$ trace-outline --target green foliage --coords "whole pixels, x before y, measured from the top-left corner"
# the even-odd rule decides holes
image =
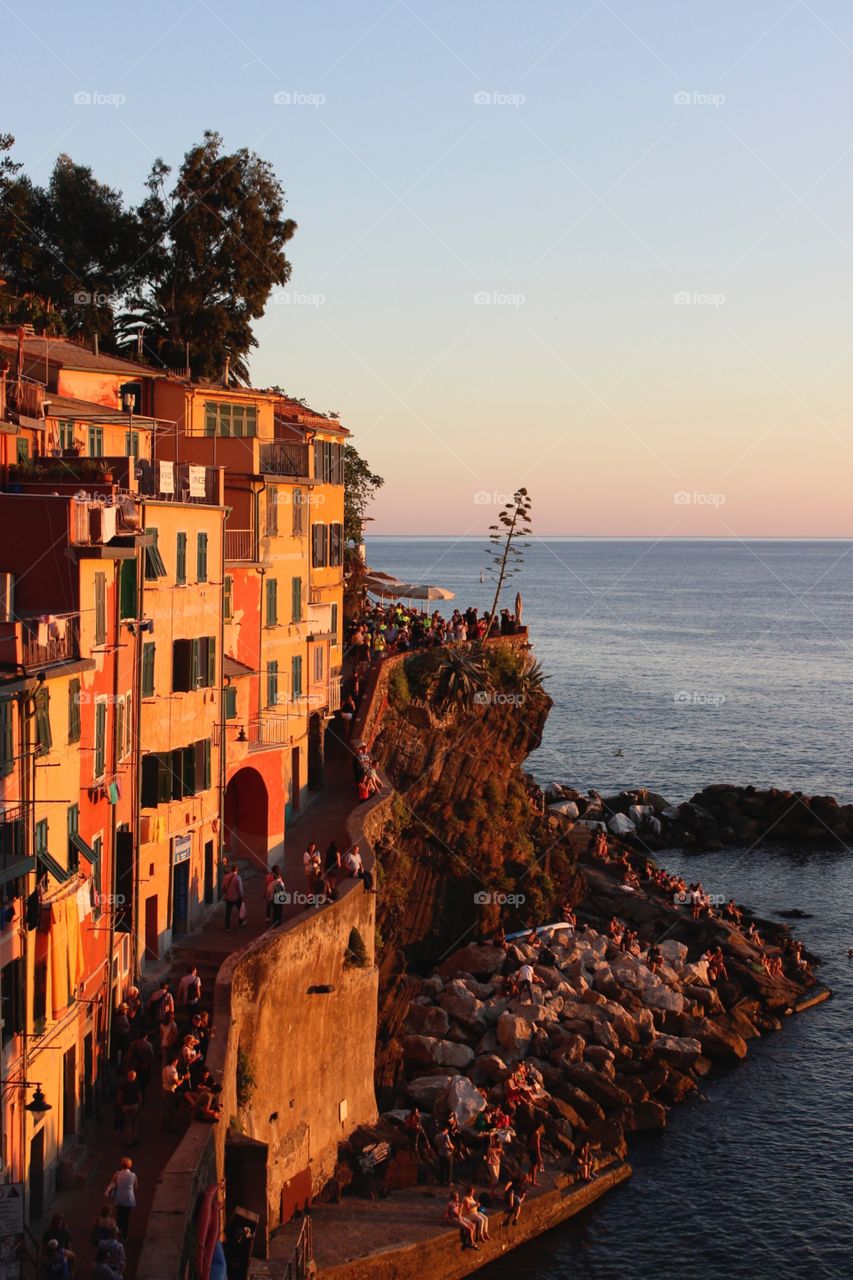
[[[242,1047],[238,1047],[237,1057],[236,1080],[237,1101],[239,1106],[244,1107],[249,1104],[256,1088],[256,1080],[253,1074],[248,1056]]]
[[[391,705],[398,709],[402,709],[409,705],[411,699],[411,695],[404,665],[396,662],[390,670],[388,677],[388,694]]]
[[[486,689],[488,681],[486,670],[481,659],[475,655],[460,649],[452,649],[443,653],[437,672],[437,677],[433,697],[436,704],[440,707],[455,705],[467,710],[474,706],[476,694]]]
[[[345,963],[346,967],[365,968],[370,967],[370,958],[363,937],[357,928],[353,927],[350,932],[345,957]]]
[[[404,663],[408,684],[413,698],[424,701],[430,697],[442,659],[441,652],[434,650],[425,650],[413,654],[407,658]]]
[[[352,444],[346,444],[344,450],[344,538],[347,543],[357,546],[363,541],[364,524],[368,519],[366,512],[378,489],[384,485],[384,479],[372,471],[367,463]]]

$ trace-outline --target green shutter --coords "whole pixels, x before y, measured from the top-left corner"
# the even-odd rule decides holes
[[[338,603],[332,603],[331,608],[331,629],[333,636],[333,643],[337,643],[338,637]]]
[[[107,706],[105,702],[99,700],[96,704],[95,729],[94,775],[97,779],[105,774]]]
[[[155,683],[154,679],[155,667],[155,642],[142,644],[142,697],[152,697],[154,693]]]
[[[36,756],[45,754],[52,748],[52,736],[49,711],[49,701],[50,695],[47,687],[37,690],[34,698],[36,715]]]
[[[302,580],[299,576],[292,579],[292,595],[291,618],[292,622],[297,623],[302,621]]]
[[[294,700],[302,696],[302,655],[292,657],[292,696]]]
[[[267,706],[273,706],[277,705],[278,699],[278,661],[269,661],[267,667]]]
[[[79,863],[79,851],[72,842],[72,837],[78,834],[79,828],[79,806],[75,804],[68,807],[67,814],[67,832],[68,840],[67,865],[70,870],[76,870]]]
[[[202,583],[207,581],[208,569],[208,536],[206,532],[199,532],[197,536],[197,581]]]
[[[105,573],[97,572],[94,578],[95,610],[95,645],[103,645],[106,641],[107,636],[106,629],[106,577]]]
[[[231,575],[226,575],[224,579],[223,596],[223,616],[225,620],[231,620],[233,616],[233,579]]]
[[[122,562],[120,570],[120,615],[122,619],[132,619],[136,617],[137,603],[137,560],[127,560]]]
[[[70,679],[68,689],[68,744],[79,742],[81,735],[80,706],[80,679]]]
[[[207,638],[207,656],[206,683],[208,687],[215,687],[216,683],[216,638],[212,636]]]
[[[178,532],[176,536],[176,583],[183,586],[186,582],[186,564],[187,534],[184,532]]]
[[[225,687],[223,691],[224,703],[224,717],[226,720],[235,719],[237,715],[237,686],[232,684]]]
[[[13,715],[15,703],[9,700],[0,702],[0,776],[8,776],[13,770],[14,766],[13,727]]]
[[[266,622],[267,626],[275,626],[277,623],[277,580],[273,578],[267,578],[266,583]]]

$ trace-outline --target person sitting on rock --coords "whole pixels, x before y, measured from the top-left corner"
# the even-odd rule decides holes
[[[734,899],[730,899],[724,908],[725,914],[735,925],[740,925],[742,920],[742,911],[737,905]]]
[[[614,915],[610,920],[608,926],[608,934],[616,946],[620,945],[624,933],[625,927]]]
[[[494,939],[494,945],[506,951],[508,945],[504,927],[501,923],[496,931]]]
[[[577,921],[571,902],[567,901],[563,906],[562,911],[562,921],[575,929]]]
[[[457,1191],[451,1190],[444,1216],[447,1221],[458,1225],[463,1248],[471,1248],[477,1250],[478,1246],[476,1242],[476,1226],[472,1219],[463,1216],[461,1197]]]
[[[596,1162],[589,1144],[583,1144],[580,1148],[577,1154],[577,1165],[580,1178],[585,1181],[590,1181],[594,1175],[596,1168]]]
[[[405,1124],[406,1130],[413,1142],[413,1147],[416,1157],[425,1158],[425,1148],[428,1144],[427,1136],[423,1124],[418,1107],[414,1106],[406,1117]]]
[[[473,1222],[475,1227],[475,1240],[487,1243],[490,1239],[488,1227],[488,1215],[481,1206],[475,1193],[475,1188],[470,1184],[465,1190],[461,1203],[462,1217]]]
[[[502,1157],[502,1148],[497,1134],[493,1133],[490,1137],[488,1146],[485,1156],[485,1163],[489,1178],[490,1189],[493,1193],[498,1187],[500,1180]]]
[[[758,931],[754,921],[750,921],[746,931],[746,938],[756,946],[763,946],[763,941]]]
[[[646,964],[652,973],[656,973],[660,967],[662,960],[662,955],[661,948],[656,944],[650,944],[648,950]]]

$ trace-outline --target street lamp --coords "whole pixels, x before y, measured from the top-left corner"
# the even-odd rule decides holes
[[[52,1105],[47,1102],[40,1083],[31,1082],[24,1080],[15,1080],[11,1081],[0,1081],[3,1089],[18,1089],[22,1090],[30,1088],[34,1090],[32,1100],[25,1106],[25,1110],[36,1116],[42,1115],[52,1110]]]

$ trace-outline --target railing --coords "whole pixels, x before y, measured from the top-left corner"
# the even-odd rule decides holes
[[[273,747],[289,745],[291,732],[288,715],[271,714],[265,716],[261,716],[247,725],[248,749],[251,752]]]
[[[138,491],[141,495],[154,498],[158,501],[220,505],[219,468],[186,463],[162,461],[154,463],[141,458],[136,464],[138,483]]]
[[[276,441],[269,443],[261,443],[259,447],[259,464],[261,473],[299,477],[306,477],[310,476],[309,463],[309,449],[308,445]]]
[[[234,530],[225,528],[225,561],[257,561],[257,541],[253,530]]]
[[[60,614],[22,620],[23,626],[22,649],[24,665],[30,667],[46,666],[76,657],[78,653],[78,634],[79,616],[75,614]]]
[[[40,383],[20,381],[8,383],[9,402],[18,412],[30,417],[41,418],[43,414],[43,406],[45,398],[45,387]]]
[[[327,705],[330,712],[339,710],[341,705],[341,676],[330,677],[328,688],[328,700]]]
[[[312,1219],[307,1215],[303,1220],[299,1236],[293,1251],[282,1276],[282,1280],[307,1280],[313,1273],[313,1240]]]
[[[70,539],[73,544],[88,544],[91,538],[90,529],[90,501],[76,498],[71,501],[70,514]]]

